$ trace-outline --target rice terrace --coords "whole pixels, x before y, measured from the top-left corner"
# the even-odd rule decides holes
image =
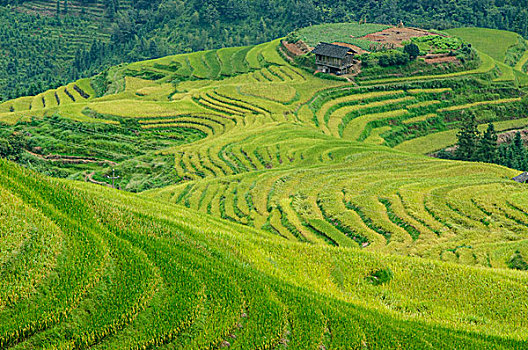
[[[528,67],[528,42],[519,32],[470,26],[440,30],[407,25],[398,19],[393,25],[375,24],[363,17],[355,21],[309,25],[261,44],[210,49],[109,66],[96,74],[26,96],[0,102],[0,295],[0,349],[528,349],[528,174]],[[47,1],[28,1],[18,11],[55,13]],[[103,17],[103,3],[88,8],[88,16]],[[72,2],[74,11],[82,11],[83,2]],[[124,2],[122,11],[138,2]]]

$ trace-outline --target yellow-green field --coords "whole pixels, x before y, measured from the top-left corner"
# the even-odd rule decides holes
[[[528,272],[512,269],[528,262],[528,204],[526,186],[510,180],[520,172],[496,165],[439,160],[424,155],[453,144],[465,112],[474,112],[482,129],[492,119],[499,131],[526,127],[525,93],[515,80],[497,81],[501,52],[488,52],[480,41],[481,66],[469,71],[417,77],[369,81],[368,85],[321,79],[285,61],[278,50],[279,40],[251,47],[232,48],[174,56],[112,68],[103,76],[81,81],[34,96],[0,104],[0,122],[10,125],[57,115],[90,125],[113,124],[131,125],[130,135],[154,131],[165,133],[187,127],[208,136],[197,141],[156,151],[174,158],[174,183],[164,188],[133,194],[81,182],[48,178],[4,160],[0,161],[0,348],[27,349],[220,349],[528,349]]]

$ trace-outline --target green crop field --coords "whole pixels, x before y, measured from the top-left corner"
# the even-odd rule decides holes
[[[304,28],[297,32],[299,38],[309,45],[314,46],[322,41],[331,42],[340,42],[351,43],[353,44],[357,42],[357,38],[389,28],[390,26],[379,24],[373,24],[369,23],[365,24],[349,23],[345,24],[341,23],[331,24],[316,25]]]
[[[445,31],[451,34],[460,37],[473,45],[478,50],[486,53],[493,58],[501,63],[505,60],[507,51],[509,48],[517,43],[518,34],[494,29],[476,28],[458,28],[456,29],[452,29]]]
[[[506,62],[508,46],[502,59],[480,42],[480,66],[462,71],[363,81],[341,81],[320,78],[295,65],[280,53],[280,39],[264,44],[191,53],[117,66],[92,78],[0,104],[0,140],[23,142],[23,152],[0,164],[0,349],[222,349],[528,349],[528,203],[525,185],[510,180],[520,172],[497,165],[436,159],[425,155],[454,144],[465,115],[474,112],[481,131],[492,121],[498,130],[522,129],[528,125],[528,102],[521,81],[526,75]],[[381,28],[362,24],[354,33],[359,36]],[[514,79],[501,79],[503,67],[511,67]],[[108,188],[113,181],[122,191]],[[306,31],[316,36],[314,26]]]
[[[457,36],[470,43],[479,51],[488,55],[496,61],[496,63],[501,75],[494,80],[499,81],[513,81],[522,86],[526,86],[528,83],[525,72],[524,67],[528,59],[528,45],[525,40],[519,34],[501,30],[481,28],[458,28],[446,30],[450,35]]]

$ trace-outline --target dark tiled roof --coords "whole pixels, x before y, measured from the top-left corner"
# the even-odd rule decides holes
[[[311,52],[318,55],[336,58],[344,59],[349,52],[355,53],[353,49],[346,47],[327,43],[321,42],[323,43],[318,44],[316,48]]]
[[[521,183],[525,183],[528,182],[528,172],[525,172],[513,178],[513,180]]]

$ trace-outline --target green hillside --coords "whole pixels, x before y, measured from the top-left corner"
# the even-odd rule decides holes
[[[36,94],[78,78],[90,76],[120,62],[132,62],[171,54],[261,43],[283,36],[296,29],[326,23],[356,22],[383,23],[395,25],[401,21],[407,26],[442,29],[471,26],[511,30],[526,37],[528,33],[528,9],[522,0],[490,0],[483,6],[478,2],[465,1],[417,2],[413,0],[401,0],[384,2],[353,0],[283,0],[279,3],[274,0],[247,1],[239,0],[219,1],[181,0],[0,0],[0,102],[30,94]]]
[[[459,36],[471,43],[480,51],[485,52],[493,58],[501,62],[504,62],[509,49],[518,44],[518,39],[520,36],[516,33],[493,29],[479,28],[459,28],[455,29],[447,30],[447,32],[453,35]]]
[[[234,348],[275,348],[287,344],[288,349],[327,348],[439,348],[522,349],[526,344],[526,274],[518,272],[471,267],[416,258],[372,253],[358,248],[332,248],[322,244],[295,243],[272,234],[214,218],[182,207],[80,183],[67,183],[46,179],[1,160],[0,183],[3,240],[1,246],[3,288],[0,295],[0,343],[3,348],[146,348],[164,346],[171,348],[199,349],[230,345]],[[526,209],[526,202],[517,196],[514,203]],[[459,248],[458,255],[471,255],[466,248]],[[483,191],[501,185],[484,184]],[[512,249],[508,243],[503,250]],[[440,196],[446,191],[436,190]]]
[[[499,130],[519,129],[528,126],[528,105],[522,80],[528,76],[515,68],[527,55],[523,51],[516,62],[506,61],[509,46],[500,57],[481,42],[476,67],[452,72],[447,65],[437,71],[367,80],[357,76],[349,81],[322,79],[292,63],[285,55],[279,39],[265,44],[205,51],[116,66],[90,79],[83,79],[38,95],[0,103],[0,153],[8,142],[22,144],[20,152],[9,155],[14,162],[0,160],[0,275],[5,287],[0,289],[0,348],[197,349],[528,349],[528,274],[528,204],[525,185],[510,180],[520,172],[496,165],[436,159],[424,156],[451,144],[467,113],[474,113],[481,128],[493,121]],[[116,185],[135,194],[74,180],[109,183],[114,168]],[[514,79],[503,79],[505,66],[511,68]],[[37,172],[65,178],[51,179]]]
[[[525,65],[528,58],[528,44],[524,38],[516,33],[500,30],[480,28],[458,28],[445,31],[452,35],[460,37],[473,45],[479,51],[487,54],[497,61],[498,67],[501,73],[500,77],[496,78],[497,81],[515,81],[519,84],[524,86],[528,85],[528,79],[522,73],[526,73]]]

